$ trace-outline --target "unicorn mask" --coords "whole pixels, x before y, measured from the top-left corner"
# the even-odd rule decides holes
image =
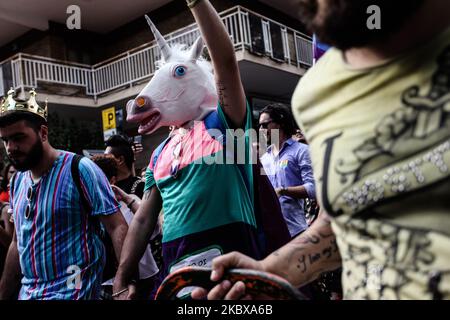
[[[147,21],[161,50],[163,59],[157,63],[158,69],[152,79],[134,100],[130,100],[127,105],[127,121],[140,123],[138,130],[140,134],[149,134],[164,126],[173,126],[180,127],[194,120],[202,120],[205,116],[216,108],[218,98],[213,75],[211,65],[200,57],[204,46],[201,37],[197,39],[190,50],[184,50],[182,46],[170,47],[149,18],[146,16]]]

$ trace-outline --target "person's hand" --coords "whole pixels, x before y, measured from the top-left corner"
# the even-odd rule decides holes
[[[135,155],[141,153],[143,150],[143,145],[140,143],[136,143],[135,141],[132,146],[133,152]]]
[[[122,201],[126,204],[130,203],[132,201],[132,197],[120,188],[114,185],[111,186],[114,193],[117,201]]]
[[[193,299],[202,299],[206,297],[210,300],[217,300],[221,299],[228,300],[236,300],[241,299],[245,300],[258,299],[261,297],[251,295],[246,293],[244,282],[239,281],[232,285],[230,281],[226,280],[219,283],[213,288],[209,292],[202,288],[196,288],[191,295]],[[237,252],[232,252],[216,258],[212,261],[212,267],[211,280],[217,282],[222,278],[226,269],[233,268],[241,268],[265,271],[261,261],[257,261],[249,257]]]
[[[119,280],[116,278],[114,282],[113,289],[113,299],[116,300],[135,300],[137,291],[135,283],[130,283],[126,286],[123,281]]]
[[[287,189],[285,188],[276,188],[275,191],[278,197],[285,196],[287,191]]]
[[[275,190],[277,197],[281,197],[282,196],[281,191],[282,193],[282,189],[280,188],[275,188]]]

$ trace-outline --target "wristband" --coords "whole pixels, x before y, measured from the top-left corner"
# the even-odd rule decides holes
[[[135,202],[137,200],[133,199],[128,205],[127,203],[127,207],[130,208],[131,208],[131,207]]]
[[[129,289],[127,288],[129,287],[125,288],[124,289],[112,294],[112,297],[115,297],[121,295],[123,293],[128,291]]]
[[[191,9],[195,7],[201,0],[186,0],[187,6]]]

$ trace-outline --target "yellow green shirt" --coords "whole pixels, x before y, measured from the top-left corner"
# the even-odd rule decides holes
[[[425,44],[374,68],[354,71],[346,64],[340,51],[332,49],[302,78],[294,94],[292,103],[295,116],[304,131],[309,142],[317,192],[322,207],[334,218],[332,224],[343,261],[343,285],[345,299],[415,299],[450,298],[450,28]]]

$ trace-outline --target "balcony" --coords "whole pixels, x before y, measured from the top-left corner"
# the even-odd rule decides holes
[[[96,101],[100,97],[104,97],[125,88],[137,88],[141,84],[148,81],[155,72],[155,62],[161,58],[159,49],[154,41],[92,66],[59,61],[48,58],[20,53],[0,63],[0,96],[11,87],[15,88],[20,94],[31,88],[45,88],[58,87],[56,95],[77,95],[92,98]],[[240,6],[237,6],[219,13],[230,35],[237,53],[247,53],[256,59],[267,59],[277,67],[297,70],[299,75],[312,65],[313,57],[313,51],[311,38],[295,30]],[[191,45],[200,34],[197,25],[193,24],[164,36],[169,44],[180,43]]]

